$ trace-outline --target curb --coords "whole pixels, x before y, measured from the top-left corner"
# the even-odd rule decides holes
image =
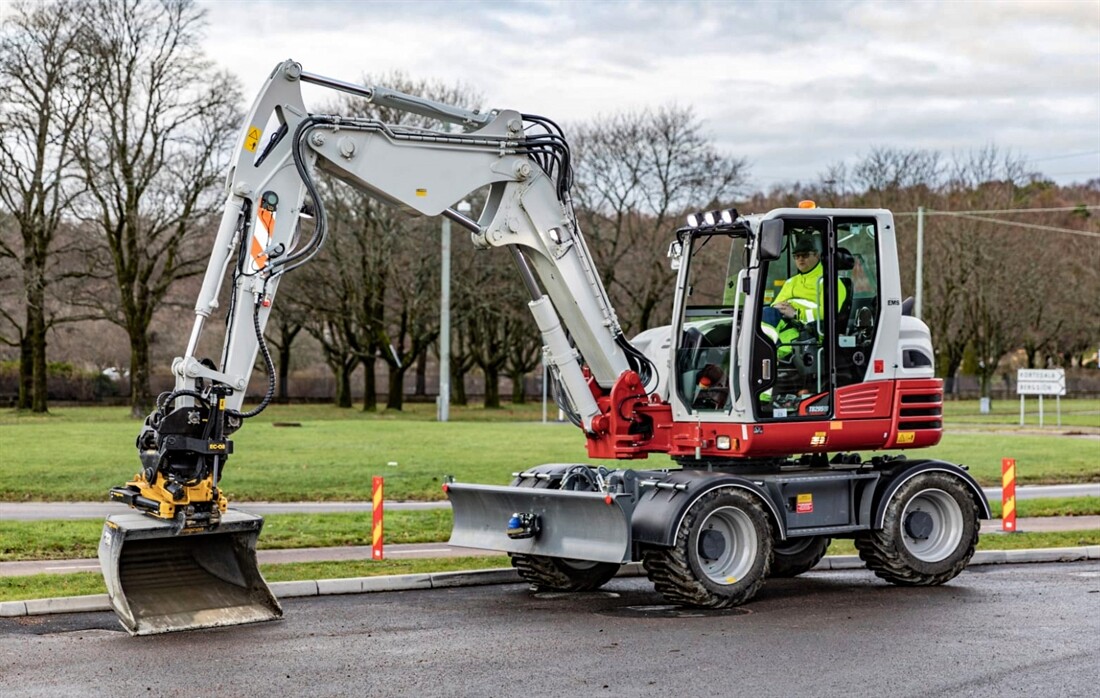
[[[426,574],[393,575],[351,578],[274,582],[269,585],[275,596],[280,599],[317,596],[463,587],[515,583],[522,582],[516,570],[508,567],[494,569]],[[99,612],[111,610],[107,594],[0,602],[0,618],[86,612]],[[1100,559],[1100,545],[1076,547],[976,552],[968,565],[1071,562]],[[864,564],[857,555],[826,556],[812,571],[846,570],[863,568]],[[645,576],[641,563],[628,563],[617,573],[619,577]]]

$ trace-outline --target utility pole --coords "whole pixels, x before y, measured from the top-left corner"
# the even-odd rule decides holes
[[[919,206],[917,213],[917,227],[916,258],[914,314],[917,319],[922,319],[923,272],[923,254],[924,232],[924,206]]]
[[[451,243],[451,220],[443,216],[442,222],[441,251],[441,302],[439,368],[439,393],[437,399],[437,421],[444,422],[449,421],[450,394],[451,390],[450,363],[450,343],[451,333],[450,310]],[[464,214],[472,211],[469,202],[463,201],[457,205],[457,211]]]

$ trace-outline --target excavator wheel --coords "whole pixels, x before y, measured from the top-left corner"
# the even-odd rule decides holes
[[[772,538],[768,519],[758,500],[748,493],[735,489],[719,489],[704,495],[689,508],[679,528],[672,548],[652,548],[644,552],[643,565],[656,590],[671,602],[692,606],[715,608],[733,607],[749,601],[763,584],[768,574],[772,557]]]
[[[824,536],[810,536],[794,538],[782,542],[776,541],[773,546],[773,554],[769,577],[774,578],[788,578],[795,577],[815,567],[824,556],[831,542],[831,538]]]
[[[620,569],[620,564],[517,554],[511,554],[511,563],[523,579],[531,584],[536,591],[584,592],[597,589],[612,579]]]
[[[523,579],[532,585],[533,589],[538,591],[584,592],[596,590],[612,579],[621,568],[621,564],[530,555],[514,553],[510,555],[512,565]],[[511,485],[518,487],[531,487],[537,489],[558,489],[563,479],[556,477],[548,480],[516,478]]]
[[[963,481],[943,472],[926,472],[914,477],[899,488],[887,506],[882,529],[856,537],[855,542],[861,558],[876,575],[894,584],[910,586],[929,586],[942,584],[956,577],[966,566],[974,553],[979,535],[978,510],[972,495]]]

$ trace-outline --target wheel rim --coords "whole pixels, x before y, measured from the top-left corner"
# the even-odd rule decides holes
[[[957,501],[942,489],[928,489],[918,493],[906,504],[901,517],[901,539],[908,552],[918,559],[925,562],[938,562],[950,556],[957,548],[963,536],[964,522],[962,511]]]
[[[696,546],[698,561],[702,574],[713,583],[724,585],[732,585],[744,578],[752,568],[757,556],[758,544],[755,527],[747,513],[736,507],[721,507],[711,512],[701,523]]]

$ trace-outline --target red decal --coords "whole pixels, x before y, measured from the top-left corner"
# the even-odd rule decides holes
[[[880,359],[875,359],[873,369],[875,374],[884,372],[884,360]]]

